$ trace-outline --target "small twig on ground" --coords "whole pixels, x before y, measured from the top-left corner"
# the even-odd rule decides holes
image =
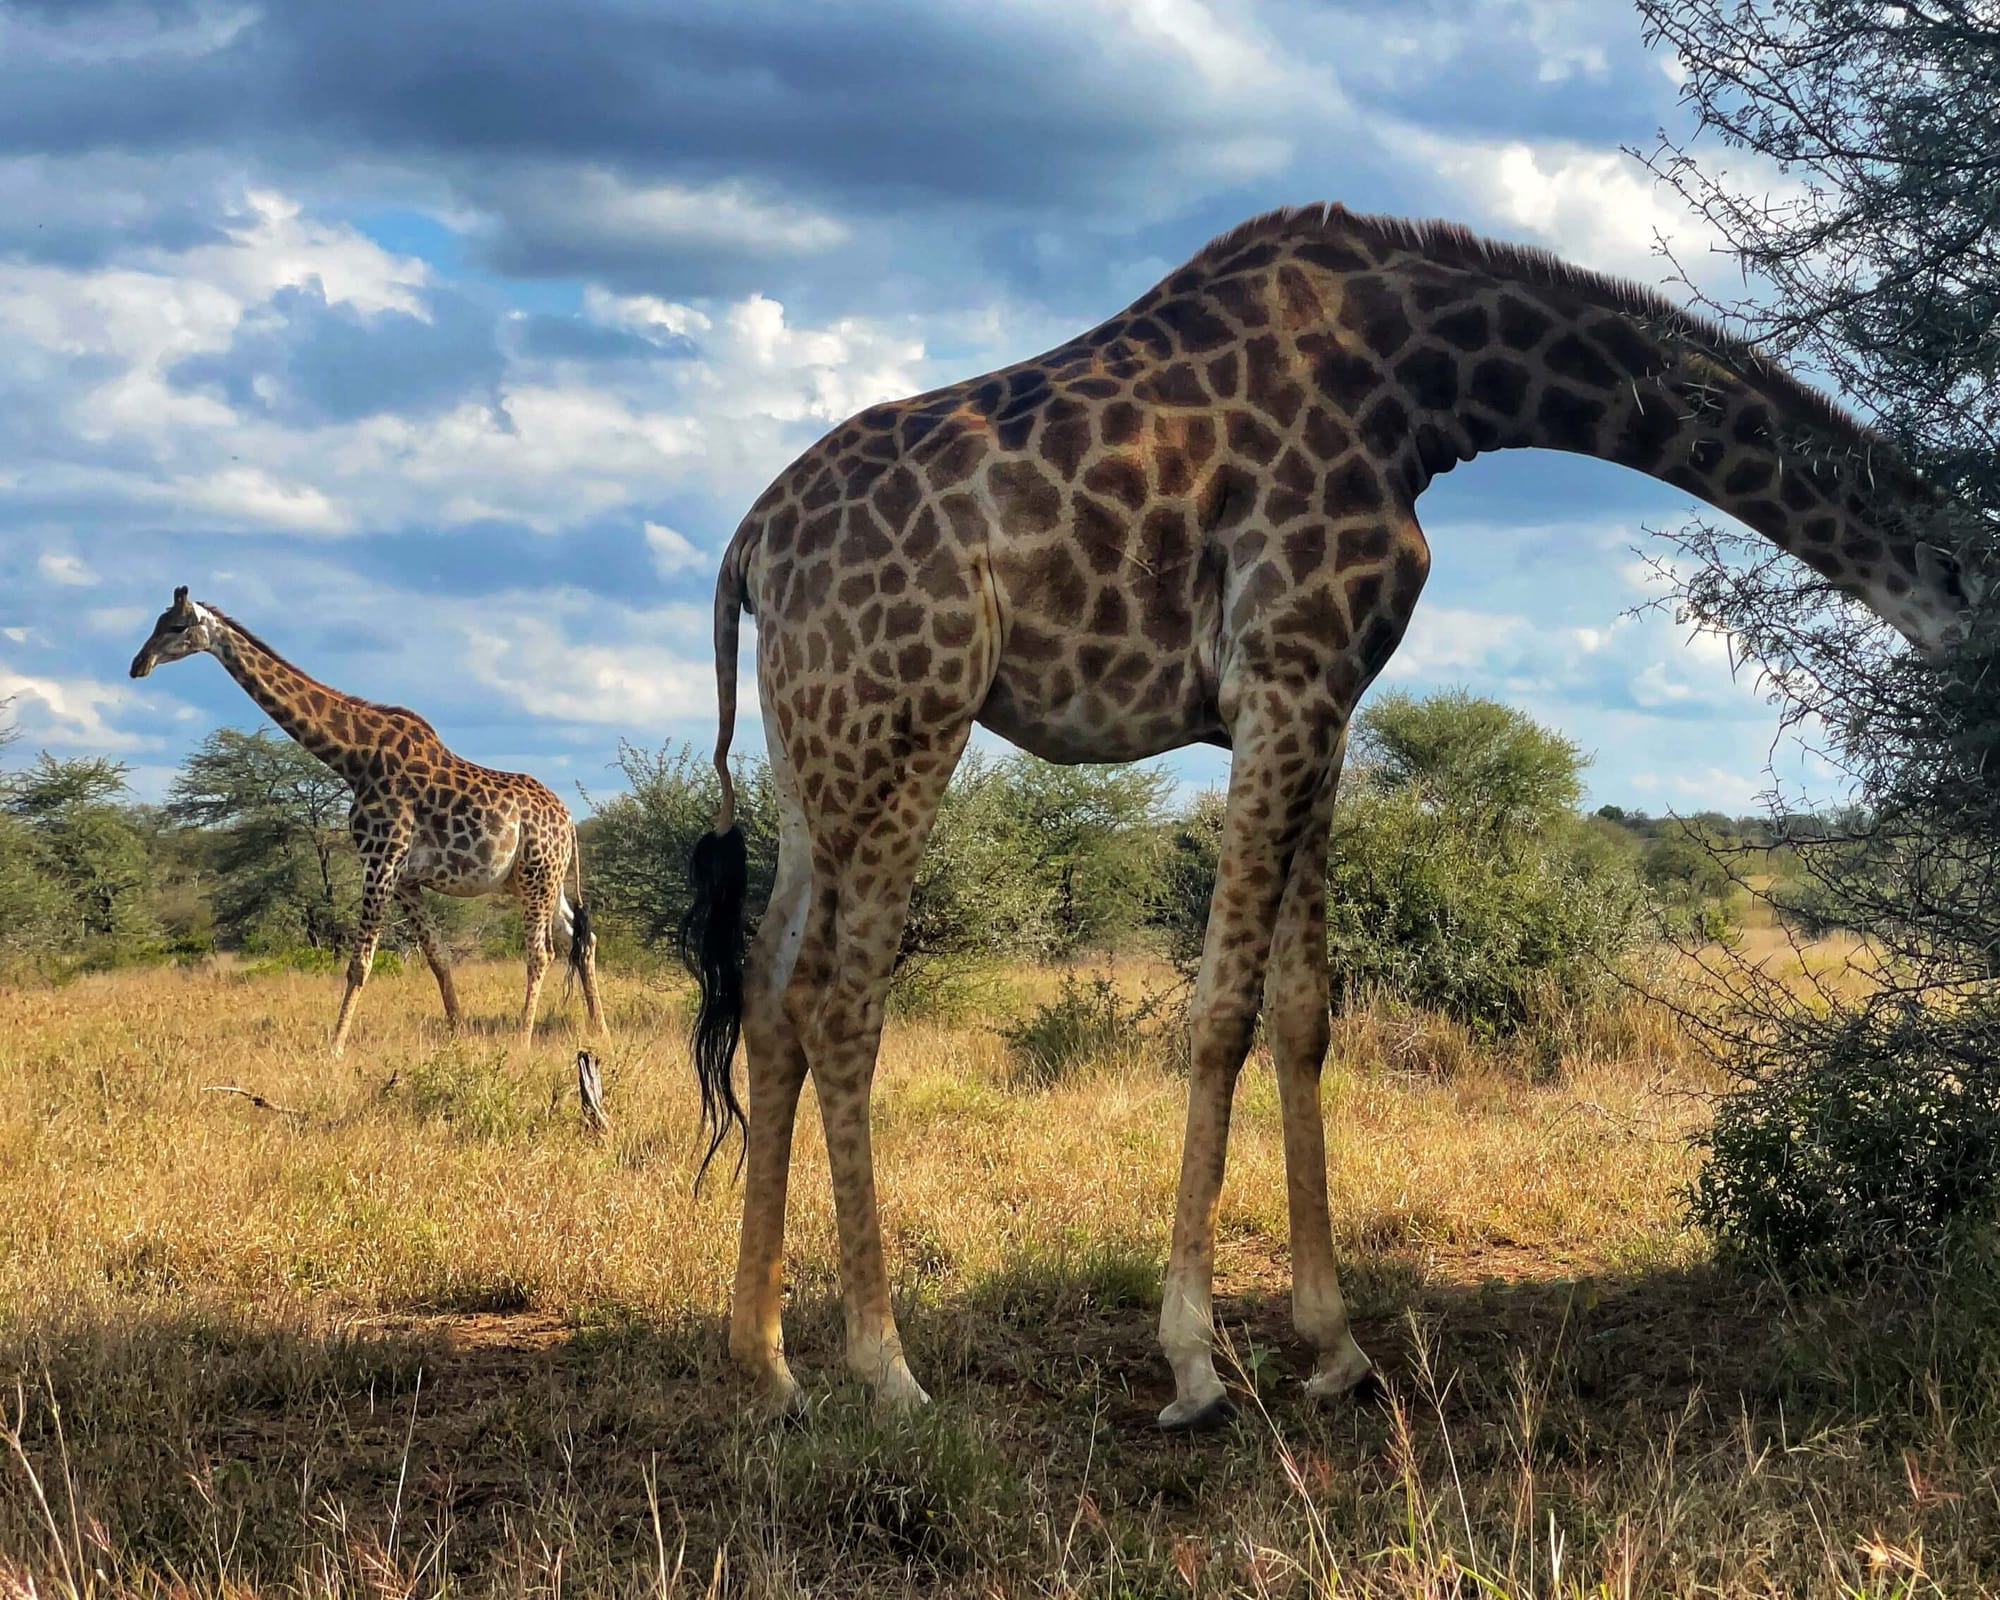
[[[1658,1137],[1664,1125],[1660,1119],[1648,1119],[1632,1114],[1614,1110],[1592,1100],[1579,1099],[1571,1102],[1557,1113],[1551,1120],[1551,1126],[1559,1125],[1573,1116],[1591,1115],[1618,1126],[1630,1137]]]
[[[297,1118],[304,1118],[307,1114],[302,1110],[281,1105],[254,1091],[234,1085],[204,1085],[204,1092],[226,1093],[246,1098],[257,1108],[272,1111],[281,1115]]]

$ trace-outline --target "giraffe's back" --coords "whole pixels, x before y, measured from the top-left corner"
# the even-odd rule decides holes
[[[1225,685],[1233,668],[1327,680],[1330,693],[1350,699],[1399,635],[1428,563],[1389,449],[1376,450],[1339,395],[1338,375],[1367,352],[1371,261],[1333,234],[1285,250],[1265,240],[1195,258],[1115,317],[1031,361],[858,414],[803,454],[757,502],[733,546],[752,611],[780,622],[776,666],[789,676],[822,674],[836,660],[859,678],[895,686],[954,671],[980,627],[992,628],[990,677],[977,703],[978,720],[1032,751],[1059,760],[1126,760],[1225,735]],[[947,716],[959,684],[939,682],[934,709]]]
[[[989,663],[977,697],[979,721],[1050,759],[1127,760],[1219,735],[1216,658],[1226,573],[1224,553],[1207,535],[1252,508],[1256,496],[1218,466],[1221,440],[1217,421],[1168,403],[1174,377],[1142,326],[1136,338],[1116,319],[1039,358],[857,415],[810,448],[776,480],[746,518],[730,556],[741,564],[746,598],[774,654],[763,670],[789,680],[820,675],[837,661],[882,684],[931,684],[928,701],[941,721],[983,656]]]

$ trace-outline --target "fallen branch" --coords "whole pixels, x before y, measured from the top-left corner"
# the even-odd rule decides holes
[[[204,1092],[215,1092],[231,1094],[248,1099],[255,1107],[291,1117],[302,1118],[306,1115],[305,1111],[281,1105],[254,1091],[233,1085],[204,1085]]]

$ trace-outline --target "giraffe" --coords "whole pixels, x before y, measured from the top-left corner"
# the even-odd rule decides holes
[[[580,855],[572,820],[559,797],[532,777],[477,766],[449,752],[427,721],[407,709],[370,703],[319,683],[213,606],[192,600],[182,585],[131,664],[131,678],[145,678],[156,665],[205,652],[214,656],[278,727],[344,779],[354,795],[349,827],[364,867],[364,886],[357,930],[331,1044],[333,1056],[341,1056],[392,897],[410,919],[438,985],[448,1024],[456,1033],[462,1020],[446,947],[422,899],[424,888],[461,898],[511,892],[523,908],[527,977],[520,1033],[530,1041],[552,942],[559,943],[583,989],[590,1025],[605,1032],[596,979],[594,938],[583,902]],[[573,861],[577,866],[578,899],[573,908],[563,887]]]
[[[889,1408],[927,1400],[903,1356],[884,1271],[870,1149],[869,1100],[888,979],[916,868],[941,795],[975,722],[1054,762],[1126,762],[1205,740],[1232,753],[1219,870],[1189,1022],[1188,1108],[1158,1333],[1175,1389],[1159,1420],[1167,1430],[1215,1426],[1232,1413],[1212,1355],[1214,1237],[1232,1096],[1261,1006],[1279,1090],[1297,1334],[1314,1355],[1308,1393],[1331,1401],[1370,1376],[1337,1285],[1319,1084],[1330,1033],[1324,921],[1330,818],[1351,713],[1401,640],[1432,560],[1413,505],[1433,477],[1488,450],[1535,446],[1593,455],[1659,477],[1740,519],[1935,656],[1957,633],[1976,575],[1925,537],[1947,508],[1856,420],[1750,348],[1649,290],[1448,224],[1359,215],[1332,203],[1269,213],[1218,237],[1120,314],[1042,356],[929,393],[862,411],[805,452],[758,498],[723,555],[714,608],[722,804],[689,860],[694,897],[682,943],[702,985],[693,1045],[710,1160],[733,1123],[745,1131],[743,1212],[728,1348],[771,1404],[799,1402],[780,1333],[781,1249],[796,1101],[810,1071],[825,1133],[837,1218],[848,1364]],[[755,617],[758,695],[782,817],[777,879],[753,944],[743,946],[744,851],[729,773],[741,614]],[[747,1058],[747,1117],[730,1078],[739,1030]]]

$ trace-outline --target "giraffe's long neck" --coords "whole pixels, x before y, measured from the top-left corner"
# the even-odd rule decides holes
[[[210,651],[281,730],[356,787],[370,771],[375,751],[364,733],[369,705],[311,678],[227,618],[208,609],[221,625]]]
[[[1536,446],[1589,455],[1646,472],[1737,518],[1889,618],[1907,602],[1914,567],[1910,540],[1882,537],[1896,525],[1894,494],[1876,481],[1867,446],[1842,432],[1799,386],[1738,357],[1715,353],[1673,320],[1600,305],[1543,285],[1496,281],[1489,275],[1440,273],[1433,266],[1400,285],[1393,273],[1361,282],[1341,306],[1342,341],[1321,368],[1336,378],[1358,332],[1393,381],[1358,400],[1353,411],[1364,443],[1376,442],[1412,499],[1437,474],[1488,450]]]

